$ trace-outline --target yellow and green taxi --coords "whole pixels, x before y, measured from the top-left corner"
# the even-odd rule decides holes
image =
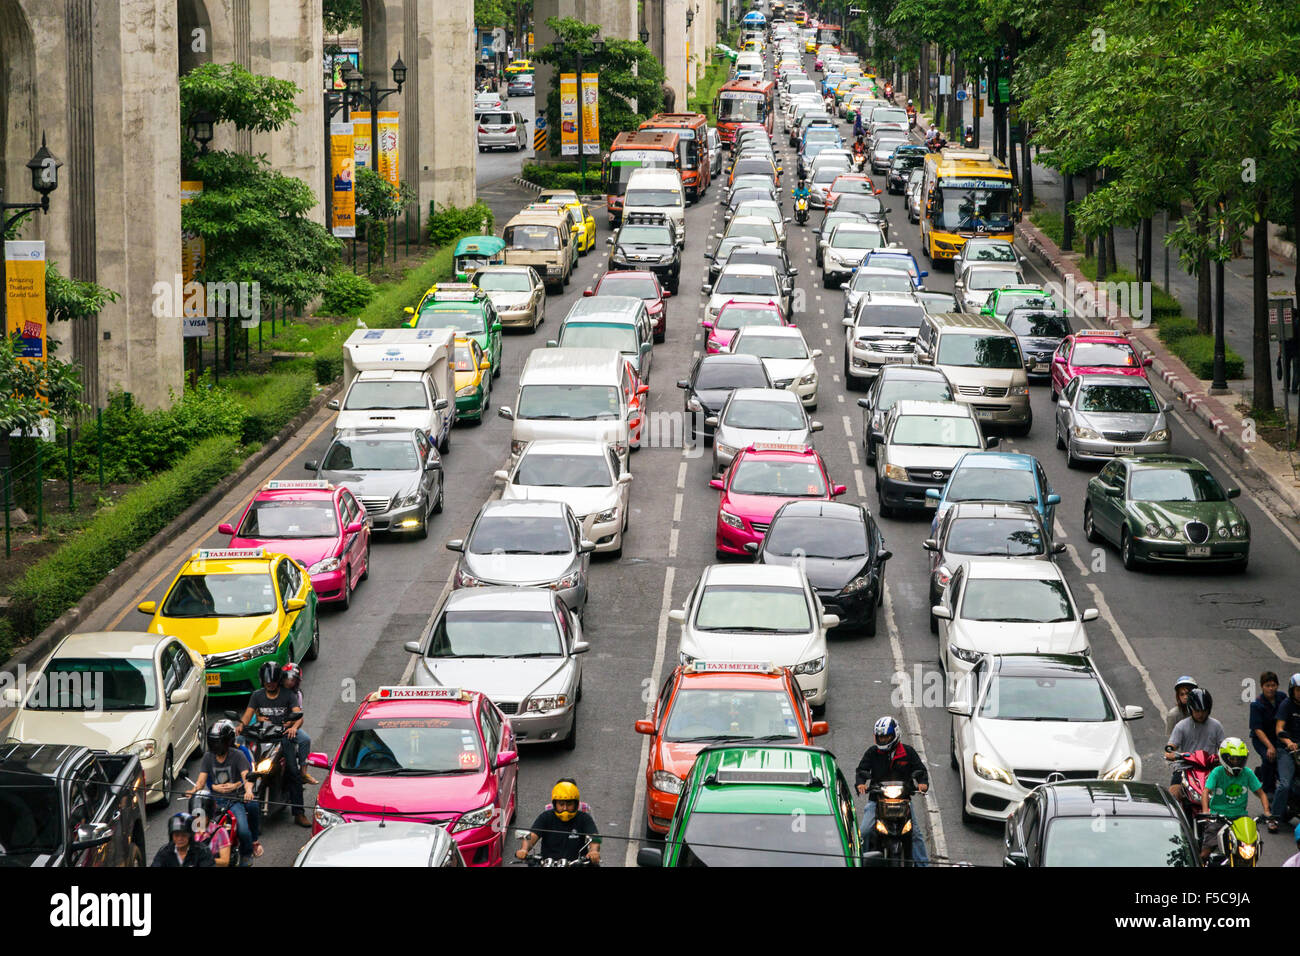
[[[258,669],[263,663],[314,660],[319,652],[318,602],[307,571],[291,557],[258,549],[196,550],[181,568],[161,602],[145,601],[136,609],[151,616],[147,632],[174,636],[204,657],[208,696],[246,696],[258,687]]]
[[[420,300],[417,306],[405,308],[408,318],[404,326],[411,328],[451,328],[465,337],[474,339],[490,362],[493,377],[500,375],[502,351],[502,325],[487,292],[470,283],[454,283],[447,282],[432,285]]]
[[[805,37],[804,45],[806,53],[816,53],[818,50],[818,45],[815,35]]]
[[[481,422],[490,404],[491,374],[492,364],[477,341],[464,336],[455,336],[453,357],[457,420],[468,419]]]
[[[596,238],[596,222],[580,199],[575,190],[543,190],[535,201],[542,203],[562,205],[571,211],[571,228],[578,234],[579,254],[584,255],[594,249]]]
[[[534,73],[535,69],[532,61],[527,58],[512,60],[505,68],[505,73],[510,76],[523,73]]]
[[[861,865],[860,846],[851,791],[832,754],[823,748],[801,745],[776,745],[755,743],[706,746],[698,754],[682,788],[663,847],[643,846],[636,857],[640,866],[688,867],[693,866],[805,866],[856,867]]]

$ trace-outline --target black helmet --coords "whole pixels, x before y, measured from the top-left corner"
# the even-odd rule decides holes
[[[184,833],[192,837],[193,833],[193,818],[190,813],[184,812],[178,812],[171,817],[168,822],[168,835],[169,839],[177,833]]]
[[[278,684],[282,682],[283,674],[283,669],[280,664],[274,661],[268,661],[259,667],[259,680],[262,685],[273,683]]]
[[[190,798],[188,804],[188,812],[202,823],[205,829],[216,816],[216,808],[215,797],[210,790],[205,789],[196,791]]]
[[[225,756],[229,751],[235,740],[236,734],[236,728],[230,720],[222,718],[214,722],[208,731],[207,738],[208,749],[216,756]]]
[[[1213,701],[1212,696],[1208,690],[1200,687],[1196,687],[1190,691],[1188,695],[1187,706],[1190,711],[1203,711],[1208,716],[1212,710]]]

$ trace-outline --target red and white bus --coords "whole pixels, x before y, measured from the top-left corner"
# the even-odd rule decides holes
[[[682,172],[685,153],[679,133],[669,130],[637,130],[617,133],[603,162],[602,176],[607,197],[607,209],[610,225],[621,223],[623,199],[632,170],[643,168],[667,168]]]
[[[773,129],[775,94],[775,84],[770,81],[737,80],[726,83],[720,90],[714,104],[716,126],[723,144],[729,148],[734,140],[737,127],[743,123],[759,122],[764,124],[770,136]]]

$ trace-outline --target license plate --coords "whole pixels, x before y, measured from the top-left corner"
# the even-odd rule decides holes
[[[882,361],[882,364],[902,364],[905,359],[901,356],[885,356]]]
[[[205,674],[206,685],[210,687],[217,687],[221,686],[222,680],[222,675],[219,673],[212,673],[210,672]]]
[[[939,503],[937,499],[927,497],[925,500],[925,508],[936,509]]]
[[[1046,372],[1050,369],[1048,363],[1041,362],[1033,364],[1033,371],[1038,372]]]
[[[1114,453],[1116,457],[1131,456],[1134,454],[1134,446],[1118,445],[1114,449]]]
[[[976,409],[977,419],[982,420],[992,420],[994,417],[994,412],[991,410]]]
[[[1188,545],[1186,549],[1186,553],[1188,557],[1209,557],[1211,553],[1211,548],[1207,545]]]

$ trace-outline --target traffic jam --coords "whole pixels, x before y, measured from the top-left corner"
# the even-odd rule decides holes
[[[349,336],[334,418],[290,476],[268,480],[137,605],[134,630],[65,638],[46,672],[108,674],[107,714],[69,713],[28,698],[6,733],[0,776],[88,758],[54,742],[140,758],[93,774],[134,775],[151,812],[146,846],[118,845],[87,819],[74,826],[84,864],[363,866],[1278,866],[1291,855],[1300,794],[1284,747],[1271,799],[1248,762],[1257,751],[1235,674],[1258,665],[1220,666],[1210,641],[1181,622],[1201,593],[1264,590],[1251,540],[1281,538],[1149,378],[1149,362],[1113,327],[1071,313],[1015,242],[1020,202],[1008,166],[984,149],[926,144],[914,107],[840,44],[839,30],[787,4],[779,18],[749,12],[714,114],[665,112],[616,137],[600,166],[601,197],[548,188],[506,218],[500,232],[459,241],[452,280],[431,286],[396,329],[359,328]],[[1299,728],[1300,675],[1261,680],[1285,733]],[[44,794],[19,805],[40,848]],[[419,587],[383,590],[405,572]]]

